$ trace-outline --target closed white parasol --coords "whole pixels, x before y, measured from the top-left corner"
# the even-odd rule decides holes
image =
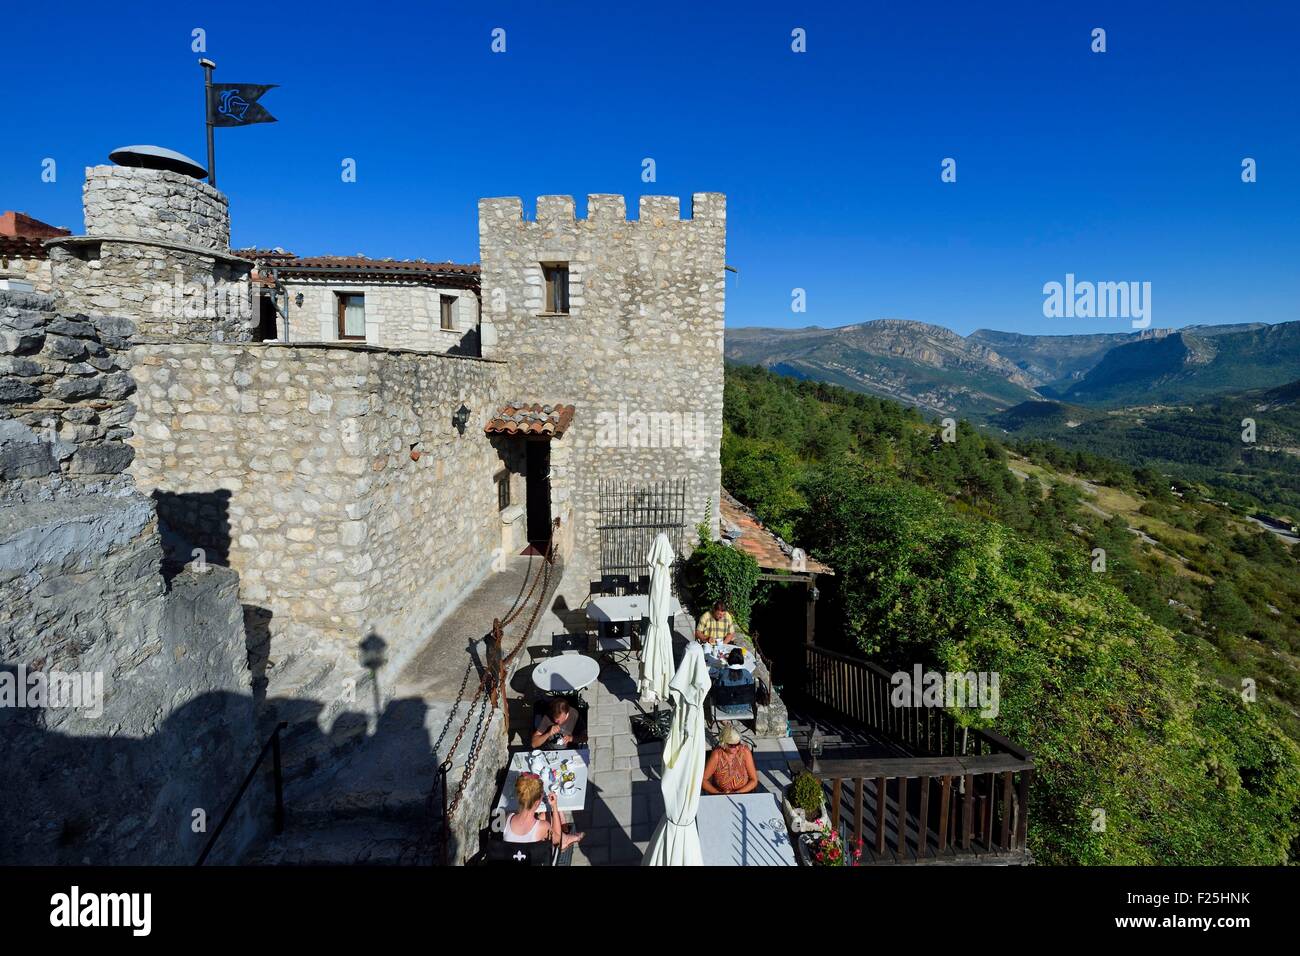
[[[650,571],[649,606],[649,626],[642,643],[640,691],[643,700],[668,701],[670,683],[674,675],[673,645],[668,620],[670,603],[671,567],[676,556],[665,533],[659,533],[654,540],[647,559]]]
[[[669,693],[673,708],[671,727],[664,749],[661,787],[665,805],[665,815],[652,835],[642,862],[642,866],[699,866],[703,863],[696,823],[706,756],[704,701],[710,687],[709,673],[702,647],[692,640],[669,686]]]

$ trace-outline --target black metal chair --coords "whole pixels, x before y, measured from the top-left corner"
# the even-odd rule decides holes
[[[585,653],[590,649],[591,639],[590,634],[582,633],[560,633],[552,635],[550,652],[552,656],[570,652]]]
[[[602,594],[611,595],[620,595],[628,593],[630,586],[630,579],[629,575],[623,574],[616,575],[612,574],[606,574],[602,576],[600,584]]]
[[[757,704],[759,696],[759,686],[756,680],[745,684],[729,685],[720,682],[715,685],[708,696],[710,715],[710,723],[716,726],[721,720],[757,721]]]
[[[572,864],[573,846],[558,851],[550,841],[538,841],[530,843],[519,843],[507,842],[499,835],[494,834],[487,842],[483,861],[485,865],[518,866],[568,866]]]
[[[636,652],[636,642],[633,635],[633,621],[619,621],[617,622],[602,622],[599,627],[596,639],[596,645],[602,672],[612,666],[630,674],[626,666]]]

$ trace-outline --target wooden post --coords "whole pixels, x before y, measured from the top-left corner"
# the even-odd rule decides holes
[[[875,849],[878,854],[883,854],[885,850],[885,826],[886,794],[886,777],[876,777],[876,820]]]
[[[813,645],[815,641],[816,615],[816,601],[811,597],[815,588],[816,574],[811,574],[807,580],[806,623],[806,631],[805,640],[808,645]]]
[[[948,775],[943,775],[941,784],[939,810],[938,845],[938,851],[942,854],[947,848],[950,829],[950,798],[952,777]]]

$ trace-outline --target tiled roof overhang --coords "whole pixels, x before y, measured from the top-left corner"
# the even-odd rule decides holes
[[[503,407],[486,423],[485,432],[492,434],[519,435],[535,435],[559,438],[573,421],[575,407],[571,405],[550,405],[513,403]]]
[[[0,255],[6,258],[25,259],[46,259],[48,255],[43,238],[18,236],[0,236]]]
[[[732,546],[754,557],[760,568],[766,571],[786,571],[798,573],[834,575],[834,570],[829,566],[806,555],[803,569],[795,569],[792,558],[794,548],[765,527],[749,509],[723,489],[720,504],[722,537]]]

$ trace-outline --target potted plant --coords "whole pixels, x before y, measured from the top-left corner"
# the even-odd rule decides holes
[[[845,842],[839,834],[833,831],[828,820],[823,819],[815,832],[800,834],[799,841],[800,855],[805,863],[814,866],[857,866],[860,860],[862,851],[861,841],[851,850],[845,846]]]
[[[818,822],[828,817],[822,784],[811,772],[805,770],[800,772],[786,789],[782,799],[782,808],[788,827],[793,834],[815,832],[818,828]]]

